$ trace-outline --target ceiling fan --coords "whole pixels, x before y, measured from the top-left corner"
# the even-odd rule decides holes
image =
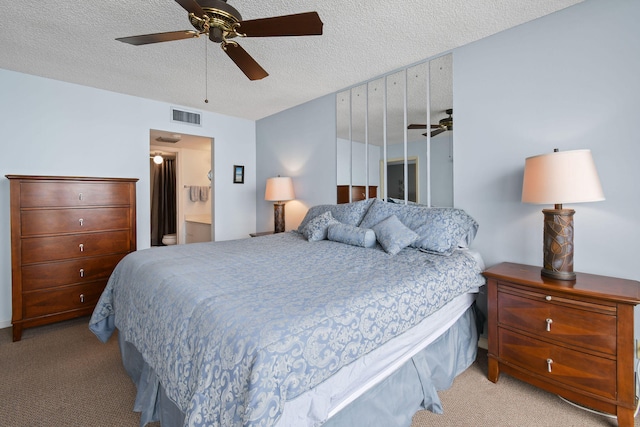
[[[453,130],[453,119],[452,117],[453,109],[444,110],[448,117],[441,119],[438,124],[432,124],[431,127],[432,131],[430,136],[433,137],[441,133],[449,130]],[[410,124],[407,129],[427,129],[427,124]],[[424,136],[428,135],[425,132]]]
[[[115,40],[134,45],[140,45],[193,38],[206,34],[211,41],[218,43],[225,52],[250,80],[259,80],[269,75],[237,42],[231,39],[238,37],[304,36],[311,35],[321,35],[323,24],[317,12],[310,12],[243,21],[239,12],[223,0],[176,0],[176,2],[188,12],[189,21],[195,30],[174,31],[118,38]]]

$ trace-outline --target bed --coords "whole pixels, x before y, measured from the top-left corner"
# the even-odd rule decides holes
[[[414,412],[422,407],[441,412],[437,391],[444,388],[475,359],[477,344],[474,295],[484,283],[480,256],[467,248],[476,233],[477,223],[461,209],[393,205],[376,199],[342,205],[324,205],[311,208],[297,231],[248,239],[146,249],[128,255],[116,267],[90,320],[90,329],[104,342],[117,330],[124,366],[138,388],[134,410],[141,412],[141,425],[159,419],[163,426],[294,426],[409,425]]]

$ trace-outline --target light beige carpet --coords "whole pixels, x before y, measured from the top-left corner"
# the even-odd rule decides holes
[[[135,394],[135,387],[122,367],[116,339],[112,338],[107,344],[102,344],[88,329],[88,317],[26,330],[21,342],[11,343],[11,328],[0,329],[0,426],[59,427],[65,426],[92,427],[135,427],[139,425],[139,415],[132,411]],[[616,420],[588,413],[573,407],[554,396],[505,375],[495,385],[486,379],[486,352],[481,350],[475,364],[456,379],[451,389],[440,393],[445,412],[443,416],[420,410],[414,417],[412,427],[438,426],[617,426]],[[148,426],[159,427],[158,422]]]

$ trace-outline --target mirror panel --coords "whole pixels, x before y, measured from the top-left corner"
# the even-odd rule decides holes
[[[369,192],[370,198],[373,197],[383,198],[381,183],[385,179],[381,174],[381,167],[384,156],[384,109],[385,101],[384,97],[385,85],[385,78],[380,78],[368,83],[368,106],[367,110],[368,114],[368,138],[369,162],[368,166]]]
[[[406,173],[407,169],[405,167],[406,162],[405,137],[405,80],[406,72],[402,70],[386,77],[387,85],[387,101],[386,106],[387,116],[386,149],[387,153],[386,166],[387,183],[386,190],[386,195],[388,199],[392,199],[404,201],[407,196],[411,201],[411,190],[413,190],[413,196],[415,199],[415,188],[409,188],[405,185]]]
[[[336,128],[337,140],[336,144],[337,176],[337,203],[346,203],[349,199],[349,190],[351,175],[351,91],[347,90],[337,94],[336,99]]]
[[[429,187],[429,134],[426,129],[430,126],[428,113],[429,103],[428,97],[429,63],[424,62],[407,69],[407,116],[408,120],[407,139],[408,166],[410,173],[413,163],[416,171],[415,186],[417,190],[417,195],[415,199],[408,200],[421,204],[429,205],[430,196]]]
[[[351,93],[352,140],[351,141],[351,202],[366,199],[366,187],[368,183],[367,168],[368,168],[367,149],[367,86],[368,85],[365,84],[352,88]]]
[[[441,123],[447,126],[439,128],[441,132],[431,138],[430,147],[430,169],[429,176],[431,192],[430,206],[440,206],[444,207],[453,206],[453,124],[452,119],[453,115],[449,115],[447,111],[452,112],[453,102],[453,64],[452,53],[429,61],[431,112],[433,123],[438,125]]]

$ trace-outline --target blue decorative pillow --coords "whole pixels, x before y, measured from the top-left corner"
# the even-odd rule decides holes
[[[308,241],[318,241],[323,240],[327,238],[327,232],[330,225],[335,224],[341,224],[336,220],[334,219],[330,211],[327,211],[308,222],[302,231],[302,233]]]
[[[385,219],[372,227],[372,228],[376,235],[378,241],[387,253],[394,255],[415,241],[419,236],[414,232],[403,224],[395,215],[392,215]]]
[[[327,236],[328,240],[334,241],[351,245],[369,248],[376,246],[376,237],[375,232],[371,229],[366,229],[347,224],[338,223],[340,224],[333,224],[329,226]]]
[[[419,238],[411,245],[430,253],[445,255],[449,255],[459,247],[468,247],[475,237],[478,227],[477,222],[463,210],[454,208],[434,208],[418,205],[407,205],[385,202],[376,199],[367,212],[360,225],[363,228],[369,228],[392,215],[396,215],[403,224],[418,234]]]
[[[335,219],[342,223],[358,226],[362,220],[374,199],[368,199],[366,200],[345,204],[327,205],[318,205],[310,208],[298,228],[298,232],[302,233],[308,222],[310,221],[319,215],[329,211]]]

